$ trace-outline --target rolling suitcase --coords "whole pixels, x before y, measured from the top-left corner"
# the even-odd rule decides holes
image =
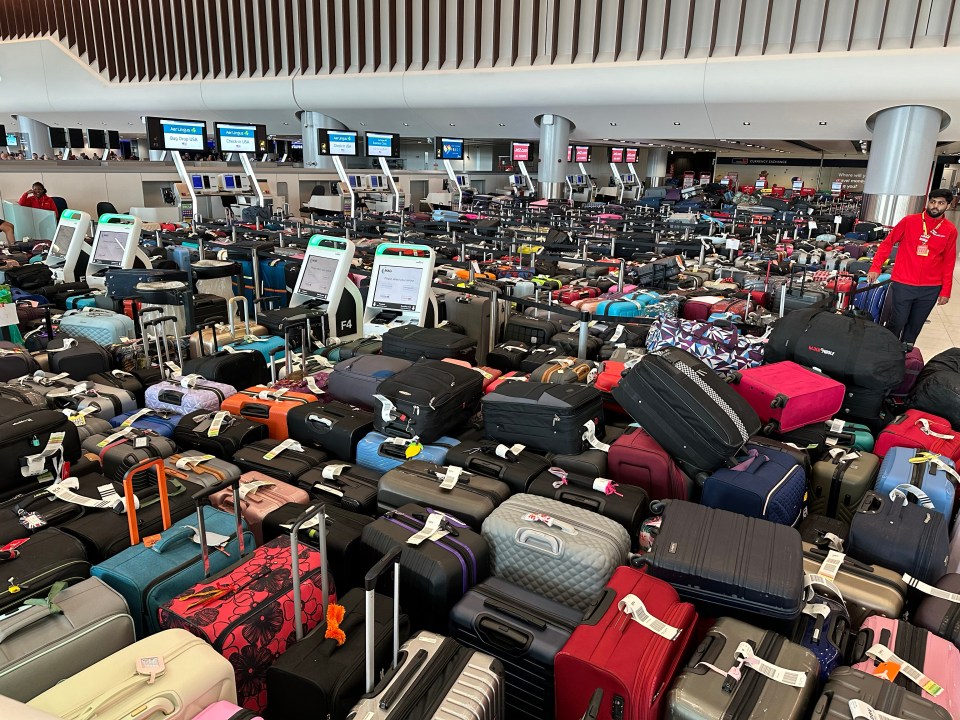
[[[530,348],[526,343],[519,341],[508,341],[494,346],[488,353],[486,357],[486,364],[492,368],[507,372],[520,370],[522,362],[530,352]]]
[[[551,466],[542,455],[526,450],[525,446],[518,444],[512,446],[486,442],[462,442],[449,449],[446,456],[447,465],[462,467],[466,472],[482,475],[499,480],[507,485],[513,493],[524,493],[532,481]]]
[[[74,380],[82,381],[95,374],[109,371],[112,366],[112,359],[110,354],[103,346],[96,342],[60,336],[53,339],[45,346],[50,373],[59,374],[64,373]]]
[[[896,418],[881,431],[877,437],[874,452],[882,458],[891,448],[899,447],[925,449],[937,454],[946,456],[955,461],[960,460],[960,434],[953,429],[948,421],[935,415],[911,408]]]
[[[171,439],[182,416],[168,411],[158,411],[146,408],[132,412],[126,412],[110,419],[110,423],[112,427],[118,428],[133,427],[137,429],[149,431]]]
[[[873,718],[894,717],[903,720],[951,720],[951,715],[947,710],[881,677],[848,667],[840,667],[832,673],[813,709],[810,720],[856,720],[860,718]]]
[[[173,439],[181,447],[188,448],[226,460],[231,459],[240,448],[255,442],[267,439],[267,429],[266,425],[220,411],[214,412],[204,409],[199,409],[181,416],[174,431]]]
[[[543,319],[532,317],[513,315],[508,320],[504,331],[503,340],[507,342],[516,341],[524,343],[532,348],[549,343],[554,334],[562,331],[562,323],[558,320]]]
[[[666,695],[665,691],[690,649],[695,646],[697,614],[693,606],[680,600],[675,591],[667,584],[633,568],[618,567],[596,605],[576,629],[556,658],[556,720],[575,720],[590,697],[591,688],[600,687],[604,698],[599,717],[620,717],[626,720],[660,720]]]
[[[289,437],[300,442],[318,446],[334,457],[349,462],[356,458],[358,444],[373,430],[373,414],[337,401],[328,403],[314,402],[291,408],[287,414],[287,429]]]
[[[292,440],[278,441],[268,439],[249,444],[243,447],[234,454],[231,461],[245,472],[257,471],[292,485],[298,484],[298,480],[306,471],[319,465],[328,459],[326,453],[312,448],[306,448]]]
[[[821,682],[826,680],[832,671],[844,663],[851,630],[850,616],[845,604],[840,598],[818,592],[819,588],[814,587],[806,602],[803,613],[795,623],[789,639],[814,653],[819,662],[819,677]]]
[[[620,484],[636,485],[645,490],[651,500],[676,499],[685,500],[690,499],[693,491],[693,481],[683,473],[669,454],[642,428],[634,425],[627,428],[611,445],[607,457],[608,473],[611,479]]]
[[[810,490],[808,499],[810,512],[837,519],[849,524],[867,491],[872,488],[880,466],[879,458],[873,453],[835,448],[830,450],[824,459],[814,464],[810,480]]]
[[[355,464],[344,463],[338,460],[332,460],[306,471],[298,480],[298,484],[314,496],[326,502],[360,514],[375,516],[377,512],[377,494],[379,473]]]
[[[874,488],[877,493],[888,494],[900,485],[907,485],[920,489],[949,523],[953,520],[955,503],[956,488],[960,483],[960,477],[955,470],[953,461],[948,458],[922,450],[907,448],[892,448],[885,456],[879,470]]]
[[[807,425],[828,420],[839,412],[843,404],[845,389],[841,383],[789,361],[785,361],[742,370],[733,377],[732,388],[744,398],[757,413],[767,432],[788,432]]]
[[[253,349],[237,349],[232,346],[228,346],[211,354],[187,360],[182,365],[183,376],[196,375],[207,380],[235,388],[267,384],[270,380],[270,373],[266,359],[262,353]],[[215,335],[215,324],[210,326]]]
[[[5,614],[15,609],[28,600],[45,597],[56,583],[76,584],[90,576],[90,565],[82,544],[76,539],[56,528],[49,527],[40,530],[29,537],[13,540],[0,548],[0,559],[6,579],[6,592],[0,595],[0,614]]]
[[[289,503],[307,504],[310,499],[308,493],[301,488],[274,479],[259,472],[244,472],[239,479],[240,507],[242,516],[250,530],[257,545],[262,545],[264,541],[262,527],[264,518],[273,511]],[[227,513],[234,514],[234,494],[229,487],[210,495],[210,502],[213,507]]]
[[[382,381],[400,371],[410,367],[412,363],[406,360],[376,355],[360,355],[337,363],[327,382],[327,391],[333,398],[346,404],[368,409],[373,406],[373,396]]]
[[[555,659],[583,618],[583,612],[546,599],[519,586],[493,576],[474,586],[466,592],[450,613],[450,634],[459,643],[497,658],[504,666],[507,717],[525,720],[537,720],[542,717],[555,718],[554,695]]]
[[[911,617],[912,623],[954,643],[960,649],[960,574],[949,572],[932,585],[911,579],[908,585],[924,595]]]
[[[520,370],[524,373],[532,373],[551,360],[564,357],[568,354],[558,346],[552,345],[542,345],[534,347],[521,363]]]
[[[358,443],[356,451],[356,460],[358,464],[382,474],[401,465],[408,459],[414,459],[441,465],[445,464],[445,460],[448,450],[460,443],[457,439],[444,436],[431,443],[423,443],[410,439],[390,437],[374,431],[368,434]]]
[[[241,476],[240,468],[230,463],[194,450],[187,450],[180,453],[176,453],[164,459],[165,472],[168,478],[175,478],[203,488],[207,488],[227,482],[232,482]]]
[[[91,307],[78,310],[69,310],[60,317],[58,328],[59,332],[68,337],[90,341],[101,346],[116,344],[135,337],[136,333],[133,320],[125,315],[108,310]]]
[[[472,364],[476,361],[477,340],[444,328],[433,328],[410,326],[389,328],[382,336],[383,347],[382,351],[384,355],[408,360],[414,362],[423,359],[441,360],[449,358],[463,360]]]
[[[98,456],[102,464],[104,477],[113,482],[122,483],[127,472],[132,468],[145,460],[166,458],[176,452],[177,446],[170,438],[164,437],[148,430],[142,430],[132,427],[126,427],[115,431],[108,435],[92,435],[82,442],[83,450]],[[139,476],[134,482],[140,481]]]
[[[36,360],[24,346],[5,341],[0,341],[0,381],[6,382],[39,371],[40,367]]]
[[[220,409],[249,420],[265,424],[268,429],[268,438],[280,441],[288,439],[288,414],[291,409],[315,402],[318,398],[312,394],[286,391],[286,389],[274,390],[264,385],[254,385],[231,396],[222,403]]]

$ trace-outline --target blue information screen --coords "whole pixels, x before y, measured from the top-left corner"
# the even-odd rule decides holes
[[[462,160],[464,156],[464,140],[461,138],[440,138],[437,147],[437,156],[439,159],[452,160]]]
[[[199,122],[189,122],[161,119],[160,123],[162,130],[165,149],[171,150],[204,150],[206,146],[205,135],[205,123]]]

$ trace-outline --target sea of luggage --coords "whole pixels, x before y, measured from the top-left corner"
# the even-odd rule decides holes
[[[888,276],[869,286],[863,277],[885,231],[824,197],[794,203],[682,208],[639,201],[630,206],[476,205],[473,212],[278,223],[272,227],[149,227],[154,269],[108,271],[105,293],[51,280],[38,243],[14,247],[3,270],[21,319],[0,347],[0,565],[8,583],[0,598],[0,696],[61,718],[268,718],[725,719],[960,718],[960,348],[925,361],[883,327]],[[345,342],[327,336],[319,309],[287,306],[308,234],[348,232],[360,251],[352,281],[365,287],[374,249],[383,242],[429,244],[437,255],[435,327],[403,327]]]

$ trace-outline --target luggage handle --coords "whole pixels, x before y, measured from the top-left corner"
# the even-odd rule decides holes
[[[213,351],[212,351],[211,355],[217,354],[220,351],[217,338],[217,326],[218,324],[216,320],[211,320],[196,325],[196,331],[198,335],[198,346],[200,358],[201,357],[205,356],[203,341],[203,331],[207,328],[211,328],[212,332]]]
[[[603,692],[602,688],[597,688],[592,695],[589,705],[581,720],[595,720],[599,717],[600,709],[603,697]]]
[[[548,626],[546,622],[536,617],[505,604],[489,598],[484,600],[484,607],[502,613],[536,629],[541,631],[546,630]]]
[[[326,516],[324,503],[310,506],[296,519],[291,527],[290,536],[290,546],[292,570],[293,602],[294,606],[296,637],[299,642],[303,637],[303,614],[299,557],[299,543],[298,534],[301,526],[314,517],[318,517],[318,543],[321,565],[321,575],[322,613],[323,623],[327,622],[329,599],[329,567],[327,557]]]
[[[555,556],[560,556],[562,552],[562,544],[559,538],[545,532],[531,528],[521,528],[516,536],[516,544],[528,546],[541,551],[545,551]]]
[[[209,559],[209,551],[206,541],[205,521],[203,511],[203,501],[207,499],[212,495],[225,489],[232,488],[234,516],[236,521],[236,532],[238,541],[239,557],[242,558],[245,552],[239,488],[242,475],[235,478],[225,480],[194,493],[192,497],[196,505],[201,554],[203,564],[204,578],[209,577],[210,570]]]
[[[235,316],[241,305],[243,308],[243,315],[245,335],[251,335],[249,304],[245,296],[235,296],[227,300],[228,312],[228,323],[231,336],[235,338],[236,334],[235,327]],[[230,311],[236,305],[237,309]]]
[[[173,376],[173,372],[163,367],[167,357],[167,335],[165,331],[166,322],[172,322],[174,327],[174,336],[180,368],[183,364],[182,348],[180,342],[179,333],[176,322],[175,316],[162,316],[143,323],[143,330],[145,334],[148,327],[153,327],[153,337],[157,351],[158,366],[161,370],[161,375],[168,378]],[[144,337],[145,348],[148,348],[148,339]],[[163,341],[161,344],[161,336],[163,336]]]
[[[126,509],[131,546],[137,545],[140,541],[139,530],[136,515],[136,501],[133,486],[133,478],[138,473],[153,468],[157,475],[163,530],[169,529],[172,523],[166,480],[165,466],[162,459],[155,458],[136,463],[123,477],[124,500]]]
[[[530,642],[532,638],[530,634],[518,630],[490,616],[483,616],[477,626],[478,635],[493,647],[497,647],[507,651],[515,651],[524,649]],[[501,605],[497,610],[503,610]],[[541,629],[546,629],[545,623]]]
[[[399,590],[400,564],[402,549],[398,546],[394,546],[364,575],[365,607],[365,663],[366,693],[372,692],[375,682],[375,626],[374,622],[375,588],[380,577],[392,568],[394,572],[394,587],[393,610],[394,615],[393,638],[393,656],[391,668],[395,670],[398,664],[400,642],[399,641],[400,618],[399,611]]]
[[[30,605],[8,617],[10,622],[0,630],[0,644],[15,634],[41,621],[54,614],[62,611],[53,609],[53,600],[56,594],[51,589],[51,593],[46,596],[46,603],[42,605]],[[62,589],[55,586],[57,592]]]

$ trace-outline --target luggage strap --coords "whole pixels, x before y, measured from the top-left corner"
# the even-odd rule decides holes
[[[921,432],[926,435],[932,437],[945,440],[951,440],[955,439],[955,435],[951,434],[943,434],[935,432],[931,428],[929,419],[925,418],[916,420],[915,425],[920,428]]]
[[[736,664],[726,672],[708,662],[700,661],[697,665],[705,668],[737,683],[741,680],[743,667],[750,668],[764,676],[778,683],[795,687],[802,688],[806,683],[806,674],[801,671],[790,670],[776,665],[756,655],[752,647],[747,642],[741,642],[735,652]],[[727,686],[726,680],[723,687]]]
[[[912,464],[929,464],[934,466],[939,469],[944,471],[948,479],[956,488],[960,488],[960,476],[955,469],[942,460],[942,456],[928,451],[923,451],[908,460]]]

